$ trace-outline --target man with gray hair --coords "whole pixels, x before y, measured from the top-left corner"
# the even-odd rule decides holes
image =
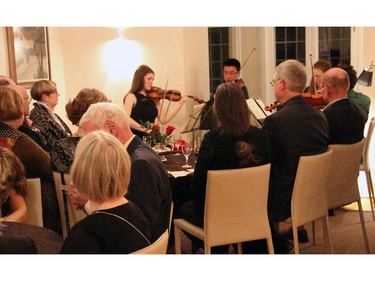
[[[274,225],[291,217],[291,198],[297,169],[300,156],[319,154],[327,151],[329,129],[324,115],[306,102],[302,95],[305,88],[307,79],[305,66],[295,60],[287,60],[277,66],[274,72],[272,83],[275,97],[282,106],[278,111],[266,118],[262,128],[269,133],[271,162],[271,169],[268,204],[268,211],[276,253],[288,253],[290,249],[288,241],[281,238]]]
[[[131,176],[128,191],[125,197],[137,205],[144,213],[149,223],[153,241],[155,241],[168,229],[171,204],[172,199],[168,173],[165,167],[155,152],[138,137],[133,134],[130,129],[129,118],[123,108],[113,103],[101,102],[91,105],[80,121],[80,126],[83,130],[85,134],[98,130],[104,130],[115,136],[124,146],[131,158]],[[69,192],[69,196],[76,208],[82,208],[82,198],[73,187]]]

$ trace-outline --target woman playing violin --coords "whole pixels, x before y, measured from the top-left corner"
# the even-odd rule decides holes
[[[311,80],[310,85],[306,88],[304,92],[307,93],[305,92],[316,94],[315,91],[319,93],[321,92],[321,79],[323,75],[327,70],[331,68],[330,63],[324,60],[319,60],[313,64],[313,72],[312,74],[313,76]],[[314,89],[314,85],[315,83],[315,87]]]
[[[155,73],[148,65],[142,65],[135,71],[130,91],[125,96],[123,100],[125,110],[130,117],[130,126],[134,134],[142,138],[150,133],[142,124],[145,122],[155,123],[156,117],[160,123],[165,124],[171,120],[183,106],[187,99],[187,95],[181,95],[181,98],[175,107],[168,112],[164,111],[162,113],[162,108],[163,100],[153,98],[147,94],[152,90]]]

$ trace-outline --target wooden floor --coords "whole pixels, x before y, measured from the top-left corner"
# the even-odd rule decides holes
[[[330,232],[333,246],[334,254],[366,254],[359,214],[355,207],[352,206],[348,208],[335,209],[335,215],[329,218]],[[308,243],[300,244],[300,254],[325,254],[324,243],[321,222],[316,222],[317,232],[316,245],[312,247],[312,234],[311,223],[305,226],[309,234],[310,242]],[[375,254],[375,221],[373,221],[371,211],[364,211],[364,216],[371,254]],[[189,239],[183,236],[182,247],[182,254],[191,254],[191,244]],[[174,254],[174,246],[168,248],[168,254]],[[280,226],[282,229],[286,229],[290,226],[287,222]],[[369,210],[366,206],[366,201],[363,204],[364,209]]]

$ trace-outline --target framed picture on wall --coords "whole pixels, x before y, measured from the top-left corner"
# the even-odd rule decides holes
[[[48,32],[47,27],[7,27],[8,52],[9,56],[9,64],[10,78],[14,80],[18,84],[22,85],[27,88],[30,88],[33,82],[46,79],[51,79],[50,62],[49,55]]]

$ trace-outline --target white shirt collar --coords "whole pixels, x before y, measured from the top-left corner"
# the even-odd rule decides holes
[[[132,140],[134,139],[135,135],[133,134],[123,145],[123,146],[126,150]]]

